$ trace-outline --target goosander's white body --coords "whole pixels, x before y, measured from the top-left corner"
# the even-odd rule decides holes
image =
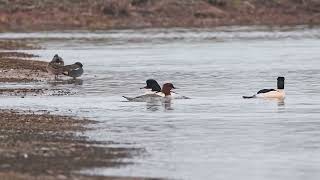
[[[167,97],[170,97],[172,99],[189,99],[188,97],[180,95],[181,94],[176,93],[171,91],[170,95]],[[149,95],[153,94],[157,95],[161,97],[166,97],[164,93],[163,92],[153,91],[149,89],[147,89],[144,94],[145,95]]]
[[[285,98],[285,91],[282,89],[278,89],[264,93],[261,93],[254,95],[258,98],[280,98],[278,99],[282,98],[281,99]]]
[[[171,91],[171,89],[174,89],[174,87],[171,83],[167,83],[163,85],[165,86],[164,87],[162,91],[152,91],[151,89],[147,89],[144,94],[133,98],[129,97],[123,96],[125,98],[129,101],[136,102],[144,102],[157,101],[161,100],[161,101],[165,100],[176,99],[190,99],[186,97],[179,95],[178,94]]]
[[[252,98],[274,98],[283,99],[285,98],[284,83],[285,78],[283,77],[278,77],[277,80],[277,89],[263,89],[257,92],[258,93],[252,96],[243,96],[243,98],[247,98],[245,99]]]
[[[148,93],[150,94],[146,94],[135,97],[130,97],[122,96],[129,101],[134,102],[147,102],[158,101],[164,98],[164,97],[159,95],[155,93]]]
[[[167,95],[167,96],[162,92],[150,91],[146,91],[144,94],[133,98],[129,97],[123,96],[125,98],[129,101],[136,102],[147,102],[156,101],[172,99],[177,99],[174,97],[180,97],[175,93],[171,93],[171,95]]]

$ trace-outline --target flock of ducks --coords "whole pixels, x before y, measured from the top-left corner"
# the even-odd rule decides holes
[[[142,95],[136,97],[132,97],[122,96],[129,101],[140,102],[144,102],[150,100],[159,99],[191,99],[187,97],[179,95],[179,94],[171,90],[176,89],[172,83],[167,83],[163,84],[162,89],[156,80],[152,79],[148,79],[146,82],[146,86],[139,89],[146,89],[146,92]],[[62,58],[56,54],[51,61],[47,66],[47,71],[54,76],[56,80],[59,78],[59,75],[63,75],[71,77],[74,79],[81,76],[84,72],[82,63],[78,62],[70,65],[64,65],[64,62]],[[285,77],[277,77],[277,89],[263,89],[259,91],[255,94],[250,96],[242,96],[246,99],[257,98],[272,98],[283,99],[285,98],[284,85]]]

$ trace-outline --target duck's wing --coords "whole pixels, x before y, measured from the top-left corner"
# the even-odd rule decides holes
[[[124,98],[128,100],[128,101],[135,102],[143,102],[155,100],[158,98],[162,98],[163,97],[157,94],[146,94],[144,95],[139,96],[135,97],[133,97],[121,96]]]
[[[63,71],[62,73],[67,76],[78,77],[82,75],[83,71],[82,67],[80,67],[80,66],[76,64],[71,64],[73,65],[69,65],[63,66]]]
[[[55,69],[63,69],[63,65],[62,65],[58,63],[49,63],[49,65],[47,65]]]
[[[69,65],[63,66],[64,71],[70,71],[75,70],[79,68],[80,68],[80,66],[76,64],[73,64]]]
[[[245,99],[249,99],[258,97],[261,97],[256,95],[260,94],[264,94],[269,92],[276,91],[275,89],[263,89],[259,91],[258,90],[257,94],[250,96],[241,96]]]
[[[274,89],[263,89],[259,91],[258,90],[257,94],[267,93],[273,91],[277,91]]]
[[[59,64],[55,63],[50,63],[52,62],[48,63],[48,64],[46,68],[49,73],[58,74],[62,74],[63,70],[63,66]]]

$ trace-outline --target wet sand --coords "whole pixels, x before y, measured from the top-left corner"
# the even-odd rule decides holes
[[[43,81],[49,78],[50,77],[48,73],[46,72],[46,68],[47,62],[41,61],[36,61],[29,58],[36,57],[35,55],[18,52],[0,52],[0,82],[26,82],[39,81]],[[0,49],[4,49],[3,46],[0,45]]]
[[[84,136],[79,136],[74,133],[88,130],[85,125],[96,122],[84,119],[78,119],[71,117],[46,114],[47,113],[37,114],[33,112],[19,112],[12,110],[1,110],[0,113],[1,118],[0,123],[0,129],[1,133],[0,140],[1,145],[0,152],[0,178],[21,179],[37,178],[42,179],[51,179],[54,177],[62,177],[59,179],[74,178],[78,177],[87,179],[90,177],[75,174],[74,172],[82,169],[96,167],[111,167],[125,165],[127,164],[121,161],[122,158],[128,158],[133,154],[139,153],[140,149],[116,148],[107,147],[107,145],[113,144],[113,142],[98,142],[90,141]],[[92,177],[92,179],[100,179],[97,177]]]
[[[54,179],[120,179],[145,179],[147,178],[115,177],[89,176],[76,173],[77,171],[88,168],[107,167],[115,167],[129,164],[121,161],[124,158],[129,158],[133,155],[136,155],[143,151],[142,149],[128,148],[116,148],[108,146],[116,142],[103,142],[91,141],[80,133],[89,130],[86,125],[98,122],[80,118],[56,115],[53,115],[46,111],[42,112],[25,111],[2,109],[0,113],[0,179],[16,180],[29,179],[45,179],[49,180]],[[0,83],[13,82],[18,83],[39,81],[46,83],[51,77],[45,70],[47,62],[24,59],[35,57],[35,55],[15,52],[0,52]],[[16,89],[8,89],[0,88],[0,94],[7,96],[19,96],[23,97],[27,94],[37,96],[45,94],[49,89],[24,88]],[[0,49],[7,49],[5,43],[1,43]],[[18,45],[15,49],[19,49]]]

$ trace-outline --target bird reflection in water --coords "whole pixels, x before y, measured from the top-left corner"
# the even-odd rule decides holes
[[[278,112],[284,112],[285,108],[285,98],[264,98],[264,99],[269,101],[273,103],[273,102],[277,103],[278,108]]]
[[[285,105],[285,100],[284,102],[285,98],[263,98],[269,101],[277,102],[277,105],[280,107],[284,107]]]
[[[285,99],[283,98],[279,98],[281,99],[277,99],[277,103],[279,107],[284,107],[285,105]]]
[[[172,103],[171,98],[165,98],[165,99],[162,103],[162,104],[166,111],[167,110],[174,110],[171,105],[172,105]]]
[[[53,86],[64,85],[72,84],[77,85],[81,85],[83,84],[83,80],[81,79],[68,79],[66,80],[50,81],[48,83]]]
[[[164,109],[165,111],[168,110],[175,110],[172,107],[172,102],[170,98],[163,98],[163,99],[159,101],[160,100],[156,101],[148,101],[146,102],[146,106],[147,110],[155,112],[156,111],[158,111]]]

